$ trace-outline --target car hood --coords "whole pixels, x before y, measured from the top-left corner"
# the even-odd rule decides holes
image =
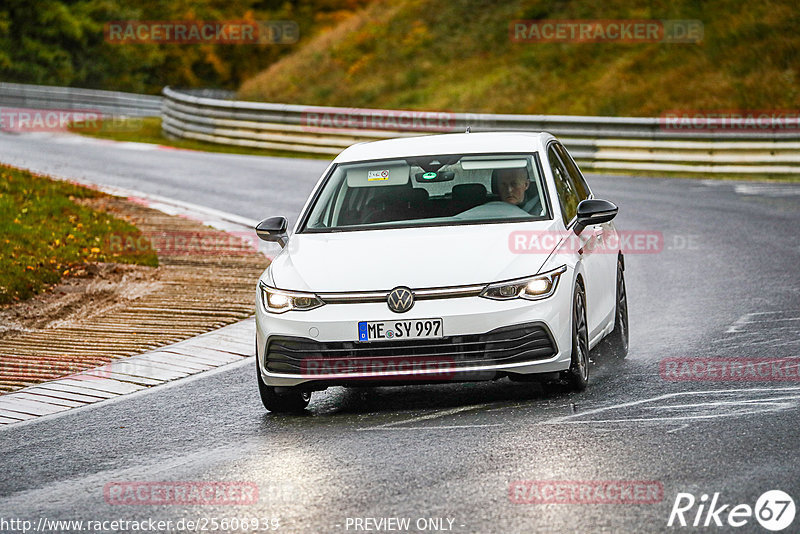
[[[537,274],[549,255],[545,252],[519,254],[513,251],[508,240],[514,231],[556,231],[554,221],[536,222],[411,228],[329,233],[308,233],[292,235],[285,249],[273,260],[270,270],[275,286],[282,289],[319,292],[336,292],[388,290],[398,286],[406,286],[416,289],[423,288],[486,283]]]

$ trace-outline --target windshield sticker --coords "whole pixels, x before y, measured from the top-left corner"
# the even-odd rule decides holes
[[[388,180],[389,176],[389,170],[370,170],[367,174],[367,181],[383,181]]]

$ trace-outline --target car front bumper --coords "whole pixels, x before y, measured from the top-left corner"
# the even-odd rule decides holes
[[[257,297],[256,309],[256,334],[257,356],[262,379],[266,385],[278,387],[306,386],[311,388],[335,385],[377,385],[381,384],[487,380],[504,375],[524,375],[562,371],[569,367],[571,351],[571,286],[562,279],[554,294],[545,300],[531,301],[520,299],[500,301],[477,297],[448,298],[417,301],[409,312],[398,314],[390,311],[385,302],[330,304],[308,311],[291,311],[278,315],[265,311]],[[438,340],[358,342],[358,323],[362,321],[402,321],[442,318],[444,338]]]

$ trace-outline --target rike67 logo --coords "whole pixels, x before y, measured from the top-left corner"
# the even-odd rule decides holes
[[[702,494],[698,500],[692,493],[678,493],[669,516],[667,526],[694,527],[741,527],[748,524],[755,517],[756,521],[764,528],[770,531],[782,531],[793,523],[796,511],[795,504],[791,496],[780,490],[770,490],[762,494],[756,501],[754,507],[747,504],[740,504],[734,505],[723,502],[718,491],[710,499],[708,494]]]

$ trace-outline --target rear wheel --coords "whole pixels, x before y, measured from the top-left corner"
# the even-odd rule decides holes
[[[258,363],[258,358],[256,358],[257,379],[262,402],[265,408],[271,412],[280,413],[300,413],[306,408],[310,401],[311,396],[311,392],[302,390],[296,387],[292,388],[282,388],[279,394],[274,387],[266,385],[263,381]]]
[[[585,295],[583,289],[580,285],[576,285],[574,293],[573,304],[572,333],[572,355],[569,369],[563,372],[562,378],[571,390],[582,391],[587,388],[589,377],[589,351],[588,328],[586,317]]]
[[[607,338],[607,352],[609,358],[617,361],[622,360],[627,356],[629,344],[628,311],[627,304],[627,294],[625,285],[623,264],[620,260],[617,267],[616,288],[616,308],[614,328],[612,332]]]

